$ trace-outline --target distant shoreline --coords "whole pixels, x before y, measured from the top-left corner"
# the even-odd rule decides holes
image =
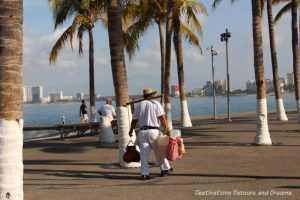
[[[39,102],[35,102],[25,103],[24,101],[24,105],[40,104],[44,105],[45,104],[54,104],[59,103],[63,104],[68,103],[81,103],[81,100],[75,100],[69,101],[71,100],[65,100],[65,101],[47,102],[43,103]],[[249,94],[244,93],[240,94],[232,94],[229,96],[233,97],[248,96],[254,96],[257,94]],[[105,102],[107,98],[112,98],[114,101],[115,97],[109,96],[105,97],[101,97],[100,99],[96,99],[96,102]],[[194,95],[196,96],[187,96],[187,98],[213,98],[213,96],[200,96]],[[287,92],[281,95],[290,95],[295,93],[293,92]],[[130,100],[131,98],[135,98],[137,99],[141,98],[140,94],[139,96],[130,96]],[[216,97],[227,97],[226,93],[225,95],[216,95]],[[276,94],[272,93],[268,93],[267,96],[273,96]],[[170,97],[173,99],[178,99],[181,97],[177,96],[179,97]],[[85,100],[88,102],[89,102],[89,100]]]

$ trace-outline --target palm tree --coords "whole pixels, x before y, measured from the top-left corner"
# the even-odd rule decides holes
[[[125,152],[126,146],[129,141],[129,135],[128,135],[131,118],[130,107],[123,107],[129,101],[128,90],[128,86],[126,70],[124,54],[124,45],[122,25],[120,1],[118,0],[110,0],[108,7],[108,31],[110,52],[111,60],[111,64],[113,79],[116,101],[116,107],[118,125],[119,147],[119,164],[124,167],[131,167],[140,166],[140,163],[125,163],[123,160],[123,156]]]
[[[0,141],[1,145],[0,150],[1,161],[0,166],[0,174],[1,178],[0,185],[0,194],[1,198],[21,200],[23,199],[23,161],[22,157],[23,139],[23,75],[22,71],[23,47],[23,4],[22,0],[17,0],[13,1],[9,0],[0,0],[0,6],[1,10],[0,19],[0,39],[1,43],[0,48],[0,91],[1,95],[0,102]]]
[[[252,20],[253,36],[254,58],[254,65],[256,82],[257,92],[257,129],[256,133],[255,144],[262,145],[271,145],[272,143],[270,136],[268,125],[267,111],[266,88],[266,82],[264,76],[263,52],[263,46],[262,33],[261,20],[262,16],[261,7],[261,0],[252,0]]]
[[[277,120],[283,121],[287,121],[288,119],[286,115],[283,102],[282,97],[280,86],[278,71],[278,67],[277,60],[276,50],[275,35],[274,30],[273,17],[272,6],[288,0],[260,0],[261,8],[261,12],[263,12],[263,8],[265,7],[265,2],[267,2],[268,21],[269,25],[269,30],[270,48],[272,65],[273,77],[274,88],[275,92],[276,105]],[[222,0],[215,0],[212,7],[215,9],[217,6],[221,1]],[[231,4],[237,1],[239,0],[231,0]]]
[[[79,54],[83,54],[82,41],[84,32],[88,32],[89,40],[89,82],[90,104],[90,109],[91,121],[96,121],[95,97],[94,74],[94,53],[93,30],[95,22],[99,20],[99,16],[103,10],[101,10],[103,6],[99,2],[93,1],[62,0],[50,0],[53,10],[55,21],[55,30],[57,26],[63,24],[67,18],[74,16],[73,20],[72,25],[67,28],[54,45],[50,54],[50,63],[56,61],[59,51],[63,48],[66,41],[70,39],[71,46],[73,49],[72,40],[75,32],[77,29],[77,35],[79,42]]]
[[[299,1],[297,0],[292,0],[292,8],[291,12],[292,18],[292,39],[293,59],[293,68],[294,72],[295,88],[295,93],[297,105],[298,115],[298,121],[300,124],[300,67],[299,52],[299,48],[298,29],[297,12],[297,8]]]
[[[262,145],[271,145],[272,143],[270,136],[268,125],[267,111],[266,90],[266,83],[264,74],[263,53],[262,26],[261,28],[262,12],[262,8],[264,0],[252,0],[252,20],[253,36],[254,58],[254,63],[255,75],[257,91],[257,127],[255,140],[255,144]],[[215,8],[223,0],[215,0],[212,7]],[[231,4],[237,1],[239,0],[231,0]]]
[[[136,19],[132,25],[128,28],[128,32],[126,40],[126,50],[128,54],[130,59],[131,59],[137,49],[139,49],[139,43],[138,45],[139,40],[144,34],[148,28],[154,24],[158,26],[160,42],[161,64],[161,94],[164,94],[164,87],[165,65],[165,42],[163,34],[163,27],[166,21],[167,4],[165,0],[142,0],[138,2],[131,0],[129,6],[133,11]],[[164,96],[162,96],[161,103],[164,104]],[[135,7],[132,6],[135,5]]]
[[[299,52],[299,48],[298,27],[297,12],[297,8],[300,4],[299,5],[299,0],[292,0],[283,7],[278,13],[275,18],[275,22],[277,22],[283,15],[289,11],[291,11],[291,15],[292,21],[291,25],[292,33],[292,42],[293,60],[293,64],[294,76],[295,84],[294,82],[295,88],[295,96],[297,105],[298,117],[298,121],[300,124],[300,67]]]
[[[180,90],[181,108],[181,125],[184,127],[192,127],[192,125],[189,114],[187,100],[186,96],[184,75],[183,60],[182,36],[183,32],[185,36],[186,36],[190,43],[195,45],[200,48],[201,52],[201,47],[199,41],[197,37],[185,24],[195,27],[201,36],[202,34],[202,29],[200,24],[195,14],[201,12],[207,15],[206,9],[202,3],[196,1],[184,0],[175,0],[173,20],[174,24],[174,38],[173,38],[175,49],[177,61],[177,67],[179,86]],[[187,19],[184,22],[183,19]]]
[[[173,18],[174,0],[168,0],[167,8],[167,12],[166,31],[166,53],[165,66],[164,95],[164,101],[166,116],[168,123],[169,129],[172,130],[173,128],[171,113],[170,94],[170,80],[171,60],[171,44],[173,28]]]
[[[126,44],[126,49],[128,53],[130,58],[131,58],[135,51],[138,47],[138,41],[141,37],[152,24],[156,24],[158,26],[160,38],[161,60],[161,79],[162,87],[161,92],[164,93],[164,87],[165,66],[165,51],[163,31],[163,25],[166,20],[166,14],[167,6],[166,1],[158,0],[160,1],[152,0],[145,0],[139,2],[136,9],[137,13],[136,15],[138,19],[130,26],[128,30],[129,34]],[[196,9],[196,12],[201,11],[203,5],[198,3],[197,1],[183,0],[176,0],[176,7],[182,12],[178,14],[180,15],[185,14],[187,18],[181,28],[180,26],[180,31],[190,43],[200,47],[198,38],[193,32],[191,28],[196,27],[195,29],[201,33],[201,27],[194,13],[194,9]],[[186,96],[184,86],[184,77],[182,73],[181,75],[179,75],[183,78],[179,80],[180,85],[183,83],[183,87],[179,86],[181,89],[182,110],[182,123],[184,127],[191,126],[190,118],[188,112],[186,101]],[[191,25],[189,28],[186,24]],[[190,15],[186,15],[189,11]],[[181,35],[180,37],[180,43],[181,41]],[[184,72],[181,69],[180,72]],[[161,101],[164,101],[163,97]],[[132,1],[135,3],[137,1]],[[183,65],[180,66],[183,67]]]
[[[283,102],[282,97],[279,80],[278,69],[277,59],[276,50],[275,35],[274,31],[273,14],[272,10],[273,0],[267,0],[267,8],[269,28],[270,51],[271,55],[272,66],[273,74],[273,80],[275,93],[276,105],[277,120],[284,121],[288,121],[288,119],[286,115]]]

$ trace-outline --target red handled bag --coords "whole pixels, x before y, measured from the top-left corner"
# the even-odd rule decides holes
[[[167,154],[167,159],[171,161],[175,161],[176,160],[181,159],[181,155],[179,154],[178,145],[177,139],[174,139],[170,137],[169,140],[169,142]]]

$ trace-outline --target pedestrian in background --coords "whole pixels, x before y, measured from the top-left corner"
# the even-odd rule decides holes
[[[85,104],[85,100],[83,98],[82,103],[80,107],[80,112],[79,117],[82,117],[81,123],[88,123],[88,112],[87,108]]]

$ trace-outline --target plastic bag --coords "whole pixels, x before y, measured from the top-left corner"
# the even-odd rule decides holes
[[[178,148],[178,144],[177,139],[173,139],[171,136],[169,139],[169,142],[167,154],[167,159],[171,161],[175,161],[176,160],[181,159],[181,155],[179,153]]]
[[[174,139],[180,137],[181,137],[181,131],[177,129],[174,129],[170,131],[170,137],[172,137]]]
[[[185,148],[183,141],[183,138],[177,138],[178,147],[179,155],[186,153]]]

